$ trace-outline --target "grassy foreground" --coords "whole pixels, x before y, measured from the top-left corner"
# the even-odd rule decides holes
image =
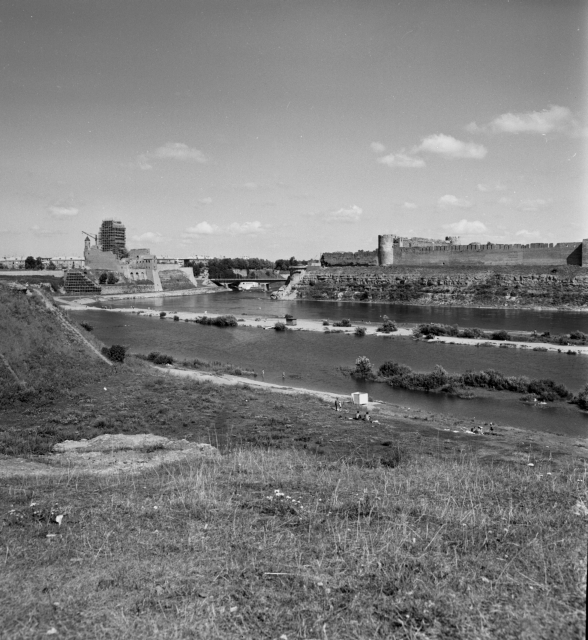
[[[0,378],[0,454],[42,460],[56,442],[111,433],[150,433],[218,444],[223,454],[217,458],[163,466],[137,475],[86,476],[74,471],[49,477],[22,475],[0,479],[0,638],[46,638],[48,633],[61,638],[412,638],[585,638],[587,467],[582,459],[531,443],[527,436],[476,437],[436,430],[440,418],[416,414],[378,414],[380,424],[356,423],[317,397],[285,395],[248,387],[230,388],[168,377],[139,359],[111,368],[83,352],[79,341],[62,335],[53,314],[46,314],[36,298],[7,296],[7,330],[0,337],[3,354],[24,386],[6,376]],[[492,444],[508,440],[513,462],[482,453]],[[40,370],[66,383],[53,386]]]
[[[61,479],[10,481],[2,493],[2,543],[4,560],[0,580],[3,616],[2,638],[34,638],[54,628],[64,638],[134,638],[138,637],[195,638],[567,638],[584,637],[586,521],[572,510],[579,494],[585,490],[586,474],[572,467],[550,475],[528,467],[481,465],[469,455],[440,460],[414,454],[396,468],[372,468],[320,460],[304,452],[253,449],[232,451],[219,459],[164,467],[144,475],[89,478],[64,475]],[[63,513],[61,526],[49,521]]]

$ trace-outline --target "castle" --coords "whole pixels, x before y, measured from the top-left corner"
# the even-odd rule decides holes
[[[579,242],[515,244],[473,243],[462,245],[457,237],[447,237],[443,240],[420,238],[406,238],[391,234],[378,235],[378,248],[372,251],[344,252],[328,252],[321,255],[321,265],[326,267],[359,266],[413,266],[417,267],[430,266],[544,266],[570,265],[588,267],[588,239]]]

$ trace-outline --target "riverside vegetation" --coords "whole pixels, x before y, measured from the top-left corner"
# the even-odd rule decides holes
[[[557,442],[549,450],[515,434],[509,442],[517,462],[475,455],[486,439],[449,434],[441,441],[432,421],[380,417],[380,424],[359,425],[318,397],[280,394],[244,386],[227,389],[208,383],[172,378],[132,354],[110,367],[87,352],[55,322],[36,297],[13,294],[0,287],[1,352],[16,376],[1,376],[1,452],[41,460],[57,442],[109,433],[150,433],[212,443],[224,453],[220,458],[174,464],[141,473],[95,477],[72,474],[47,477],[5,476],[0,494],[0,536],[3,552],[0,592],[4,637],[30,638],[57,632],[60,637],[341,638],[521,638],[583,637],[585,627],[586,469],[583,459],[558,453]]]

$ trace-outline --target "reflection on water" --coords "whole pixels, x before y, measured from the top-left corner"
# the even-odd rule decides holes
[[[94,326],[96,336],[108,344],[126,344],[135,352],[161,351],[180,359],[198,358],[210,361],[217,360],[265,372],[265,381],[282,384],[282,372],[286,372],[288,385],[349,394],[362,385],[342,374],[339,368],[353,366],[358,355],[366,355],[376,367],[388,359],[404,363],[416,370],[429,370],[438,363],[450,372],[462,372],[467,369],[496,369],[508,375],[526,375],[532,378],[552,378],[577,391],[588,378],[588,358],[554,353],[492,348],[479,348],[370,336],[362,338],[337,334],[290,331],[284,333],[243,328],[223,329],[191,323],[163,321],[158,318],[145,318],[93,310],[69,313],[77,322],[88,321]],[[374,398],[429,411],[453,414],[463,418],[475,417],[487,421],[572,435],[588,435],[588,414],[581,413],[576,408],[530,407],[520,402],[515,394],[511,400],[498,402],[494,399],[462,400],[441,395],[395,390],[383,384],[365,385]],[[232,313],[238,316],[244,313],[238,301],[243,299],[248,312],[264,315],[263,300],[228,293],[190,298],[164,299],[162,307],[171,312],[184,310],[200,300],[202,311]],[[313,302],[309,308],[317,313],[317,306],[324,312],[325,307]],[[310,314],[298,312],[299,317],[311,317]],[[154,300],[149,300],[145,306],[154,306]]]

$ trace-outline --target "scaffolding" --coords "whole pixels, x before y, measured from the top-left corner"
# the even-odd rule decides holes
[[[113,253],[119,258],[126,257],[127,253],[126,246],[126,227],[118,220],[108,219],[103,221],[100,227],[98,235],[98,244],[101,250],[105,252],[108,251]]]
[[[69,270],[65,273],[64,284],[64,288],[67,295],[88,294],[95,294],[101,292],[101,287],[96,284],[90,277],[81,271],[77,270]]]

